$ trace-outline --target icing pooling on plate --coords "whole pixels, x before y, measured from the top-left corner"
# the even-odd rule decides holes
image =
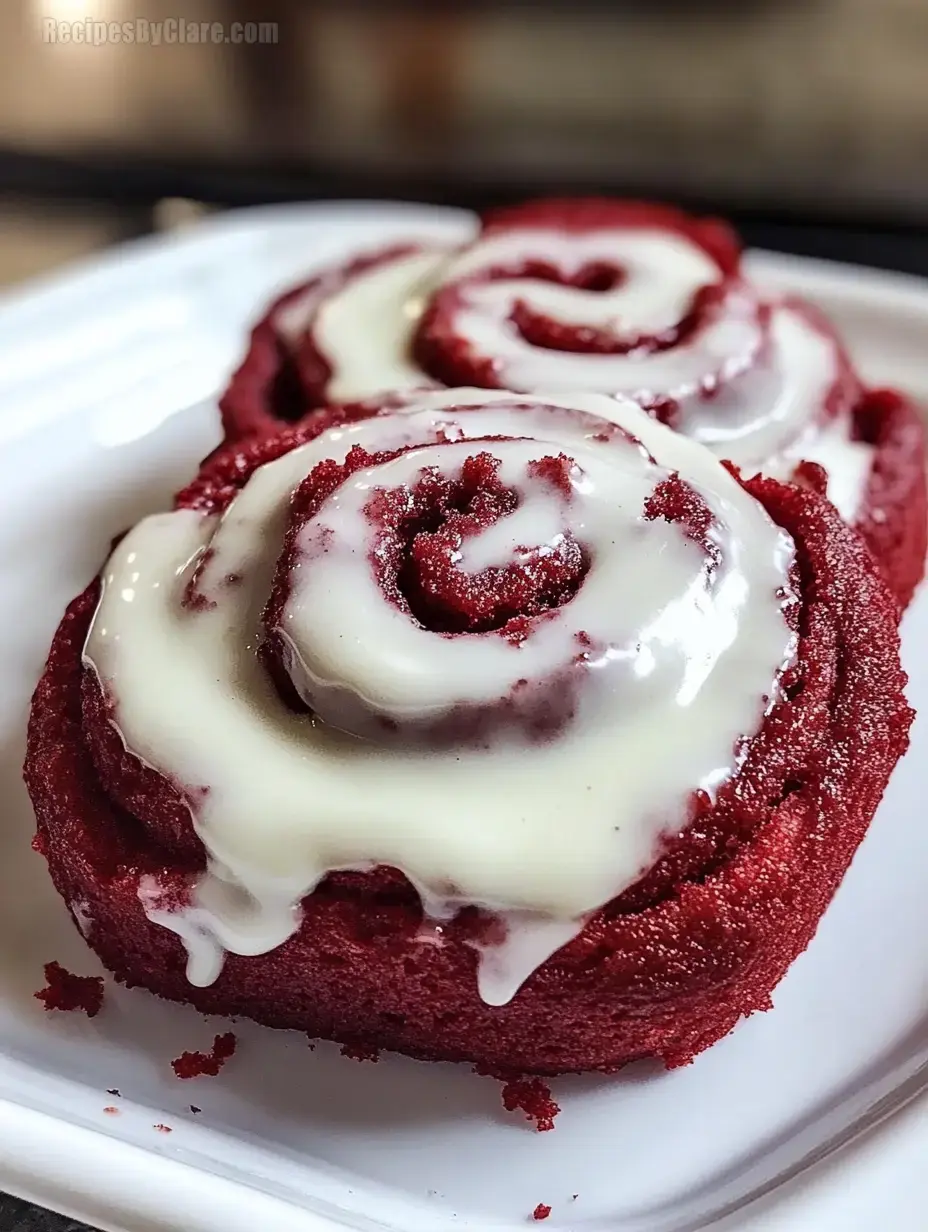
[[[826,416],[824,406],[842,368],[836,341],[795,304],[773,303],[763,326],[757,293],[743,283],[731,282],[694,332],[674,345],[653,349],[635,346],[620,353],[591,353],[535,345],[521,334],[511,319],[518,305],[570,327],[589,327],[620,340],[661,336],[684,320],[700,290],[721,284],[722,275],[712,259],[694,242],[665,230],[612,228],[580,234],[526,227],[489,236],[458,252],[441,248],[401,254],[352,277],[329,296],[314,288],[306,303],[279,313],[278,328],[295,345],[302,325],[332,369],[325,396],[332,401],[362,400],[390,390],[420,388],[433,382],[413,358],[414,338],[432,296],[453,289],[455,303],[448,311],[448,330],[474,355],[488,358],[498,384],[512,390],[582,390],[624,395],[643,402],[672,397],[679,405],[678,428],[751,474],[759,470],[787,479],[801,459],[816,460],[829,471],[829,494],[847,520],[853,520],[862,499],[873,448],[853,439],[849,415]],[[498,275],[533,261],[549,264],[567,279],[599,263],[623,269],[619,287],[599,292],[531,277]]]
[[[706,450],[651,420],[632,403],[592,395],[524,400],[503,391],[456,390],[422,394],[401,410],[331,430],[256,471],[220,518],[185,509],[145,519],[121,541],[104,570],[102,595],[84,653],[115,705],[114,721],[128,749],[176,783],[187,785],[193,821],[210,860],[185,912],[166,914],[150,884],[142,892],[150,915],[182,935],[191,955],[190,978],[206,983],[218,973],[222,951],[261,954],[283,942],[299,924],[298,903],[328,871],[390,865],[406,873],[433,918],[448,918],[463,904],[477,904],[503,916],[508,939],[480,957],[480,991],[490,1003],[505,1003],[540,962],[578,932],[591,912],[620,893],[654,862],[661,840],[684,826],[691,792],[712,791],[736,769],[735,743],[756,731],[795,644],[782,613],[793,544]],[[518,509],[466,544],[462,569],[503,563],[526,545],[543,546],[570,524],[589,552],[590,566],[576,596],[541,620],[520,646],[493,633],[450,635],[426,632],[376,590],[369,557],[371,531],[359,492],[406,484],[427,465],[449,472],[479,451],[498,453],[513,487],[520,489],[527,462],[564,453],[573,460],[571,498],[530,488]],[[568,661],[578,682],[575,706],[562,730],[540,744],[515,728],[483,743],[446,746],[359,737],[336,706],[335,723],[295,713],[282,702],[257,656],[262,616],[283,542],[292,491],[321,460],[342,460],[354,444],[375,452],[415,446],[391,462],[355,472],[313,515],[335,550],[304,560],[282,622],[307,678],[337,686],[357,712],[426,719],[499,697],[512,682],[514,663],[542,676]],[[710,510],[715,566],[679,523],[644,516],[644,505],[658,484],[677,471]],[[571,657],[573,634],[588,634],[591,654]],[[182,605],[191,583],[208,602]]]

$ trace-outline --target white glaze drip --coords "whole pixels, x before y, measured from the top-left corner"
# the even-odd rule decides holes
[[[506,1000],[541,961],[578,931],[589,913],[634,882],[654,860],[660,841],[684,825],[689,794],[698,787],[710,793],[736,769],[735,743],[756,730],[794,645],[781,608],[792,550],[790,541],[705,449],[659,425],[630,403],[589,395],[521,407],[511,393],[454,390],[422,395],[403,411],[335,429],[256,472],[219,520],[186,509],[145,519],[120,542],[104,571],[104,589],[84,654],[115,702],[115,721],[128,749],[190,791],[193,820],[210,856],[210,871],[194,888],[189,907],[167,919],[153,887],[142,887],[146,911],[187,943],[194,981],[213,978],[223,949],[253,955],[277,947],[299,924],[297,905],[327,871],[383,864],[401,869],[420,892],[428,915],[443,919],[470,902],[502,916],[508,940],[481,957],[481,990],[493,1004]],[[344,457],[355,443],[379,450],[488,436],[518,437],[517,443],[488,444],[519,477],[525,460],[565,452],[577,461],[575,497],[560,510],[591,549],[592,565],[579,593],[519,648],[493,635],[448,637],[421,631],[367,584],[369,534],[347,497],[326,582],[300,583],[294,592],[294,645],[306,667],[368,704],[432,715],[462,700],[495,698],[512,678],[512,661],[534,674],[561,660],[547,642],[558,627],[565,646],[579,627],[591,634],[595,646],[571,720],[555,739],[540,745],[516,738],[448,750],[362,741],[284,707],[255,656],[262,612],[283,538],[290,493],[319,460]],[[701,550],[675,524],[642,518],[644,499],[673,471],[698,490],[715,517],[721,564],[707,572]],[[470,546],[478,563],[522,537],[508,529]],[[180,606],[198,564],[198,591],[215,605]],[[392,476],[389,462],[366,481],[409,482],[411,462]],[[479,446],[453,444],[438,450],[456,463]],[[604,429],[607,420],[625,426],[644,446]],[[540,537],[550,534],[550,508],[541,508]],[[303,571],[310,578],[325,553]]]

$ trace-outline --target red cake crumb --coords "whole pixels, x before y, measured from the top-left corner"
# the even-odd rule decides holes
[[[33,837],[30,845],[32,850],[36,853],[44,856],[46,854],[47,846],[45,838],[42,834],[37,832]]]
[[[380,1051],[378,1048],[365,1045],[346,1044],[341,1047],[341,1054],[350,1059],[361,1062],[366,1061],[374,1063],[378,1062],[380,1058]]]
[[[172,1128],[161,1123],[153,1124],[153,1128],[159,1132],[167,1134],[173,1132]]]
[[[73,1011],[80,1010],[93,1019],[102,1007],[104,992],[104,981],[102,977],[83,977],[71,973],[54,960],[43,967],[47,986],[34,994],[35,998],[43,1002],[46,1010]]]
[[[217,1076],[224,1063],[235,1053],[237,1040],[233,1032],[229,1032],[222,1035],[215,1036],[212,1048],[209,1052],[185,1052],[171,1063],[177,1077],[184,1080],[202,1076]]]
[[[536,1221],[546,1220],[550,1215],[553,1208],[549,1205],[538,1202],[532,1214],[532,1219]]]
[[[536,1127],[539,1133],[554,1129],[554,1120],[560,1111],[560,1107],[553,1098],[549,1086],[539,1078],[512,1072],[506,1068],[478,1063],[472,1068],[477,1075],[493,1078],[503,1084],[501,1095],[504,1108],[510,1112],[520,1109],[526,1113],[526,1119],[536,1122]]]
[[[802,461],[795,469],[792,475],[792,482],[822,495],[827,495],[828,479],[828,473],[824,467],[814,462]]]
[[[107,1106],[103,1108],[103,1113],[110,1115],[119,1115],[119,1109],[113,1106]]]
[[[520,1077],[506,1082],[501,1093],[504,1108],[508,1111],[522,1110],[529,1121],[534,1122],[538,1132],[545,1132],[554,1129],[554,1122],[561,1109],[553,1098],[549,1086],[538,1077]]]
[[[533,477],[544,479],[563,497],[569,501],[573,495],[573,490],[571,478],[575,464],[573,459],[562,453],[555,456],[547,456],[528,464],[528,474]]]

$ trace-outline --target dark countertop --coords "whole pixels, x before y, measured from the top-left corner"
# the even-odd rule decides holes
[[[40,1209],[30,1204],[8,1196],[0,1195],[0,1232],[88,1232],[85,1225]]]

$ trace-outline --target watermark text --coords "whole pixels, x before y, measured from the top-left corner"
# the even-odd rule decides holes
[[[236,22],[196,21],[181,17],[152,20],[140,17],[126,22],[87,19],[70,21],[47,18],[42,19],[42,38],[45,43],[99,46],[118,44],[159,46],[185,44],[238,45],[276,44],[278,40],[278,23],[265,21]]]

